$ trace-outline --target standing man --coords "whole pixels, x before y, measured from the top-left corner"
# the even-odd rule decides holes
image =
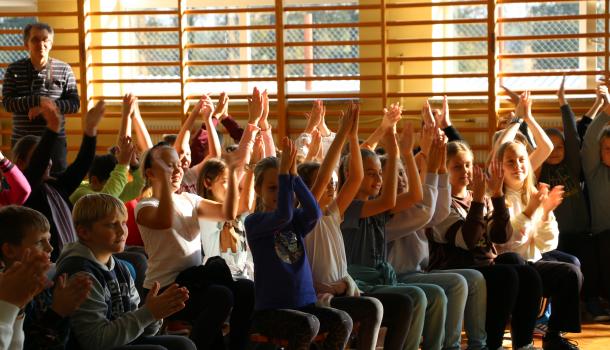
[[[67,147],[65,131],[65,114],[76,113],[80,106],[80,101],[73,72],[69,65],[59,60],[48,57],[52,47],[54,30],[49,24],[37,22],[26,26],[23,33],[24,43],[29,53],[29,58],[25,58],[12,63],[7,68],[2,89],[3,103],[5,109],[13,114],[13,126],[11,139],[13,146],[18,139],[26,135],[32,135],[41,136],[46,129],[45,120],[41,117],[40,108],[41,102],[45,100],[52,100],[56,105],[61,115],[61,126],[57,143],[54,148],[52,155],[52,173],[62,172],[67,166],[66,158],[67,152]]]

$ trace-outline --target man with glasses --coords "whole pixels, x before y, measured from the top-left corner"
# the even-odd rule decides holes
[[[54,102],[61,116],[61,125],[58,141],[54,148],[52,155],[52,173],[60,172],[66,169],[66,158],[67,148],[65,132],[65,114],[78,112],[80,105],[80,101],[73,72],[68,64],[48,56],[52,47],[54,31],[52,27],[45,23],[31,23],[24,28],[23,36],[25,46],[29,53],[29,57],[14,62],[9,65],[5,74],[2,88],[3,104],[6,111],[13,113],[13,125],[11,139],[13,145],[22,137],[26,135],[42,136],[46,129],[46,123],[41,114],[40,107],[42,101],[49,100]]]

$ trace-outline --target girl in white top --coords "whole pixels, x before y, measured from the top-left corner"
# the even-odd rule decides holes
[[[180,273],[187,269],[201,265],[202,261],[200,230],[198,218],[207,218],[219,221],[235,220],[237,213],[237,185],[234,161],[229,163],[229,175],[226,199],[223,203],[217,203],[187,192],[177,193],[181,184],[184,171],[175,149],[165,144],[161,144],[152,148],[145,158],[143,172],[152,189],[152,197],[139,202],[134,212],[149,259],[144,288],[150,289],[156,279],[163,288],[173,283]],[[231,308],[233,317],[238,311],[240,315],[232,318],[231,329],[231,343],[246,343],[253,301],[253,295],[250,296],[249,304],[244,307],[238,306],[237,297],[233,297],[234,289],[209,283],[196,289],[189,287],[190,295],[185,308],[176,317],[194,323],[191,337],[199,349],[224,349],[221,326],[229,315]],[[203,107],[209,114],[213,107],[210,103],[204,103]]]

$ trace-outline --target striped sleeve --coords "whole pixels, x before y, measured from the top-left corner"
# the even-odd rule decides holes
[[[64,90],[59,98],[55,101],[59,109],[62,114],[66,114],[77,113],[80,107],[80,100],[78,92],[75,78],[71,68],[68,64],[62,63],[64,72],[65,72],[64,76],[65,86]]]
[[[39,105],[39,96],[31,94],[29,90],[30,86],[28,81],[26,61],[20,60],[8,66],[5,74],[2,89],[2,101],[6,111],[12,113],[27,114],[30,108],[35,107]]]

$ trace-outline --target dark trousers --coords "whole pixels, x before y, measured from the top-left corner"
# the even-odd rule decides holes
[[[296,309],[282,309],[260,310],[255,312],[252,323],[252,330],[257,333],[276,338],[288,339],[288,350],[308,350],[312,341],[318,333],[328,333],[322,345],[322,349],[332,350],[337,349],[344,349],[346,345],[353,326],[351,318],[346,312],[332,308],[322,307],[318,307],[314,304]]]
[[[570,263],[575,265],[579,268],[581,268],[581,263],[578,257],[572,254],[562,251],[556,249],[542,254],[542,261],[550,261]]]
[[[225,348],[222,332],[222,327],[230,315],[230,330],[229,337],[231,349],[245,349],[247,345],[249,332],[254,304],[254,283],[246,279],[239,279],[229,286],[214,284],[208,284],[196,293],[190,292],[185,308],[168,318],[192,322],[191,338],[199,350],[210,349],[216,350]]]
[[[181,336],[173,336],[169,335],[167,336],[143,336],[138,338],[130,344],[118,347],[112,348],[112,350],[197,350],[197,348],[193,342],[189,339]]]
[[[489,349],[498,349],[502,344],[505,327],[509,319],[511,320],[511,328],[513,348],[521,347],[530,344],[533,340],[533,331],[542,295],[542,282],[538,273],[532,266],[525,264],[517,265],[497,264],[488,266],[474,267],[485,276],[487,291],[487,311],[486,320],[487,344]]]
[[[548,326],[550,331],[581,332],[580,307],[580,292],[583,281],[583,275],[578,267],[570,263],[539,260],[533,264],[534,268],[538,271],[542,280],[543,292],[543,296],[550,298],[552,305],[552,312],[550,317]]]
[[[366,294],[377,299],[383,304],[383,316],[381,325],[387,328],[387,330],[384,341],[384,349],[391,350],[398,350],[403,349],[411,324],[413,312],[413,302],[411,298],[405,294],[391,293],[374,293]]]
[[[581,263],[581,269],[584,279],[582,290],[582,294],[585,300],[602,296],[610,300],[610,253],[610,230],[596,235],[559,235],[559,245],[558,249],[578,257]]]
[[[357,350],[363,350],[374,349],[376,344],[377,339],[382,320],[383,312],[383,308],[382,304],[378,299],[370,297],[335,297],[331,299],[331,307],[347,312],[354,324],[359,323],[357,339]]]

